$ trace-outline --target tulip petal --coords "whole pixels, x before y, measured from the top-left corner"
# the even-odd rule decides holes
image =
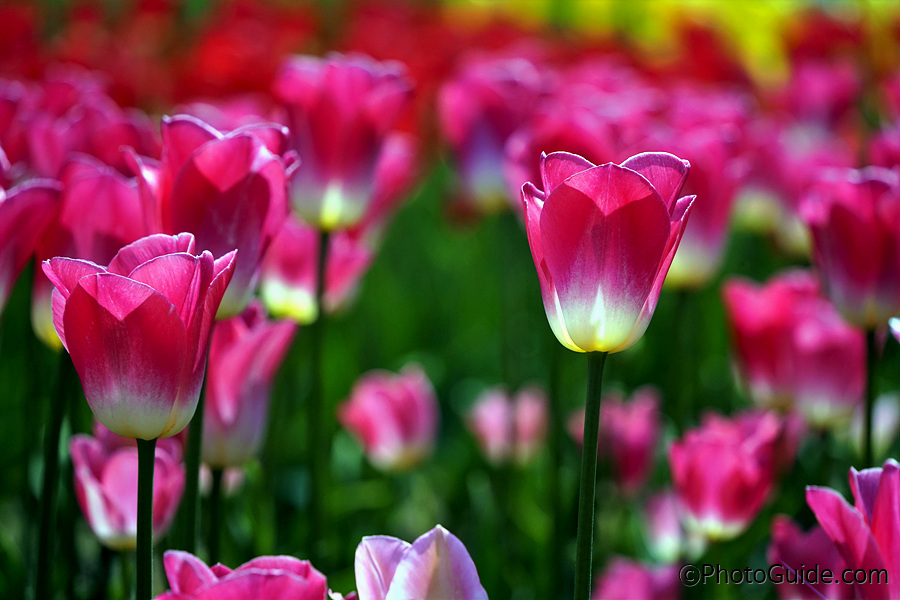
[[[164,552],[163,561],[164,567],[172,592],[181,594],[190,595],[194,594],[205,587],[216,582],[218,578],[206,564],[198,558],[188,552],[173,550]]]
[[[881,471],[881,475],[876,499],[872,513],[870,526],[890,574],[900,573],[900,464],[893,460],[888,460]],[[900,597],[900,582],[893,576],[889,582],[892,598]]]
[[[670,210],[675,204],[676,199],[687,178],[690,167],[690,163],[671,154],[662,152],[648,152],[634,156],[623,162],[621,166],[637,172],[647,179],[660,195]]]
[[[356,551],[355,558],[355,573],[357,589],[360,600],[385,600],[397,567],[407,550],[411,548],[411,544],[390,536],[369,536],[363,538]]]
[[[107,270],[111,273],[127,276],[137,267],[154,258],[168,254],[181,253],[193,254],[195,247],[194,235],[188,233],[181,233],[177,235],[154,234],[143,238],[122,248],[111,261]]]
[[[144,285],[113,274],[99,274],[82,278],[67,300],[63,321],[67,337],[80,340],[77,347],[72,347],[72,359],[94,414],[108,429],[124,437],[151,439],[165,435],[172,427],[172,399],[178,398],[187,344],[185,328],[173,305],[161,294]]]
[[[235,571],[217,583],[201,590],[194,596],[194,600],[326,600],[327,586],[324,577],[307,579],[284,572],[274,577],[271,572],[260,569],[236,569]]]
[[[412,598],[426,600],[487,600],[487,595],[479,580],[475,565],[461,541],[443,527],[439,525],[416,540],[406,553],[396,570],[385,600],[408,600]]]
[[[589,161],[578,155],[567,152],[553,152],[549,154],[541,154],[540,170],[544,195],[548,195],[560,184],[571,176],[596,166]]]

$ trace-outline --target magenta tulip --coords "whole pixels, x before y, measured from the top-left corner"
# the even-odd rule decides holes
[[[293,154],[282,156],[286,148],[287,132],[283,127],[263,124],[245,127],[225,135],[193,117],[181,115],[162,119],[163,150],[160,164],[132,156],[150,223],[155,223],[155,230],[171,234],[190,232],[195,236],[198,249],[207,250],[218,256],[234,249],[238,249],[232,281],[221,304],[219,318],[235,316],[245,308],[255,290],[264,254],[287,217],[287,181],[294,164]]]
[[[784,424],[772,413],[749,413],[730,419],[708,414],[700,428],[689,431],[670,447],[669,460],[674,487],[684,508],[689,531],[698,532],[710,540],[726,540],[737,536],[751,523],[769,497],[782,461],[787,460],[784,449]]]
[[[365,56],[333,54],[323,59],[310,56],[292,56],[281,66],[273,84],[273,94],[287,112],[287,124],[291,132],[291,144],[303,160],[292,182],[290,194],[294,210],[310,225],[323,230],[345,229],[359,222],[372,200],[377,166],[395,131],[398,121],[408,106],[412,90],[401,64],[390,62],[379,63]]]
[[[439,411],[433,388],[424,371],[419,366],[406,366],[399,375],[382,371],[372,371],[364,375],[353,387],[349,400],[339,408],[338,419],[361,442],[370,461],[377,467],[387,470],[404,470],[419,464],[430,454],[437,434]]]
[[[59,216],[54,219],[41,237],[37,250],[38,261],[60,256],[89,260],[98,264],[108,264],[120,248],[154,232],[144,218],[144,208],[134,180],[127,178],[112,168],[86,155],[73,155],[62,169],[60,180],[62,187]],[[32,323],[36,335],[51,348],[60,349],[61,345],[52,323],[51,296],[53,287],[47,278],[37,277],[34,281],[32,293]]]
[[[778,515],[773,519],[771,527],[771,540],[767,553],[769,564],[780,565],[785,568],[777,573],[786,581],[775,586],[780,598],[787,600],[817,600],[823,598],[834,600],[851,600],[854,596],[852,586],[841,583],[839,578],[846,566],[837,548],[822,528],[817,526],[804,533],[794,521],[785,515]],[[811,582],[809,575],[812,570],[820,576],[826,568],[839,580],[829,584],[819,581]]]
[[[214,318],[234,268],[234,251],[216,260],[209,251],[194,256],[195,241],[191,234],[172,236],[158,234],[149,236],[121,249],[106,268],[85,260],[56,257],[43,263],[44,272],[57,289],[53,302],[54,325],[79,374],[86,398],[96,418],[115,434],[148,440],[177,434],[187,425],[196,408],[206,364],[206,355]]]
[[[263,440],[268,419],[269,396],[272,380],[288,349],[296,328],[292,322],[267,322],[261,304],[254,302],[240,315],[218,323],[211,338],[206,386],[206,411],[203,423],[202,450],[203,461],[215,469],[241,465],[255,455]]]
[[[688,163],[670,154],[660,153],[639,154],[618,165],[610,163],[597,166],[576,155],[557,152],[542,157],[541,169],[543,192],[528,182],[523,187],[527,235],[540,282],[545,310],[552,329],[560,342],[569,349],[580,352],[618,352],[633,346],[643,335],[654,312],[663,282],[680,240],[694,197],[677,198],[689,171]]]
[[[487,600],[487,595],[480,582],[475,565],[462,542],[455,535],[438,525],[418,538],[411,544],[390,536],[377,536],[365,537],[357,548],[355,562],[356,580],[359,600],[399,600],[420,599]]]
[[[34,179],[14,187],[7,191],[0,187],[0,252],[0,310],[1,312],[11,292],[19,273],[35,249],[42,233],[54,218],[58,208],[59,187],[57,183],[49,180]]]
[[[546,395],[538,388],[524,388],[513,398],[503,388],[494,388],[485,391],[479,396],[469,414],[467,421],[468,428],[472,431],[487,459],[493,463],[500,464],[512,460],[521,465],[527,463],[542,446],[546,432],[548,416]]]
[[[459,200],[477,213],[491,213],[508,207],[510,203],[504,173],[505,146],[509,138],[520,126],[524,125],[538,98],[542,83],[541,75],[535,65],[525,58],[500,56],[495,58],[481,58],[469,61],[454,77],[443,85],[438,96],[438,110],[442,135],[448,143],[460,180]]]
[[[615,557],[597,579],[591,600],[676,600],[681,597],[681,585],[677,568],[673,566],[654,566],[646,565],[621,557]]]
[[[850,486],[854,499],[854,506],[850,506],[844,498],[833,489],[808,485],[806,492],[807,502],[827,535],[834,543],[849,568],[862,569],[869,573],[873,570],[881,570],[880,582],[873,577],[867,584],[856,584],[857,595],[865,600],[900,597],[900,547],[897,535],[900,530],[900,513],[897,509],[900,504],[900,464],[891,458],[880,468],[865,469],[861,471],[851,468],[849,478]]]
[[[843,316],[852,323],[863,328],[870,329],[885,325],[889,318],[900,313],[900,181],[896,172],[874,167],[859,170],[830,170],[818,180],[802,205],[803,215],[811,229],[814,245],[814,261],[822,277],[826,292]]]
[[[660,435],[660,391],[650,386],[646,386],[636,390],[627,403],[620,393],[614,392],[606,394],[601,400],[598,454],[610,457],[616,482],[624,493],[632,495],[640,490],[653,468],[656,450]],[[582,444],[584,421],[584,409],[580,409],[569,421],[569,430],[578,445]]]
[[[93,532],[103,545],[116,550],[134,550],[136,546],[138,511],[137,491],[138,487],[138,451],[134,440],[116,436],[105,430],[100,436],[74,435],[70,443],[70,452],[73,464],[75,492],[79,505]],[[157,445],[153,479],[153,527],[154,539],[159,539],[169,528],[177,511],[185,484],[185,469],[181,461],[182,449],[180,442],[173,438]]]
[[[171,591],[158,596],[156,600],[328,600],[326,577],[318,571],[308,562],[288,556],[264,556],[255,558],[233,570],[219,563],[210,567],[191,554],[181,551],[171,550],[164,553],[163,562]]]
[[[781,273],[762,286],[742,279],[731,279],[724,284],[722,294],[732,334],[738,370],[751,398],[763,407],[785,410],[797,409],[812,427],[846,427],[856,407],[861,405],[865,380],[865,342],[863,333],[845,322],[831,303],[821,296],[818,283],[807,271],[793,270]]]
[[[684,510],[678,497],[672,490],[666,490],[655,494],[647,499],[643,512],[644,537],[650,554],[656,561],[667,564],[676,562],[679,558],[690,560],[700,557],[706,546],[706,539],[693,532],[687,531],[684,526]]]

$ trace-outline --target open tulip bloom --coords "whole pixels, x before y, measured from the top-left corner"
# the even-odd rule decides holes
[[[602,371],[607,353],[627,350],[641,338],[653,314],[666,275],[681,238],[695,196],[678,197],[689,172],[689,163],[669,153],[641,153],[619,164],[595,165],[574,153],[556,152],[541,156],[540,170],[543,190],[528,182],[522,188],[527,236],[538,275],[545,310],[551,327],[558,340],[570,350],[588,353],[589,365],[587,400],[585,412],[576,555],[575,600],[588,600],[590,594],[593,523]]]

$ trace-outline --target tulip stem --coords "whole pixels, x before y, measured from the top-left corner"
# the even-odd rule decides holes
[[[44,600],[52,596],[50,588],[53,579],[52,559],[55,528],[53,524],[56,514],[56,509],[59,472],[59,452],[60,434],[70,394],[76,383],[77,378],[72,361],[67,352],[60,352],[59,366],[55,389],[50,405],[50,415],[44,435],[43,469],[38,547],[35,575],[35,599]]]
[[[136,600],[151,600],[153,591],[153,485],[155,461],[156,438],[149,440],[137,439],[138,455],[138,503],[137,526],[136,569]]]
[[[313,555],[321,561],[321,556],[317,549],[322,547],[321,532],[328,531],[327,523],[323,523],[322,500],[327,493],[326,471],[328,456],[327,445],[331,429],[325,421],[327,411],[323,410],[325,402],[322,370],[324,333],[326,316],[325,301],[327,258],[331,233],[323,230],[319,232],[317,279],[315,292],[316,296],[317,318],[310,326],[311,345],[310,366],[310,394],[307,418],[307,430],[308,452],[311,479],[310,500],[310,548]]]
[[[877,365],[877,346],[876,333],[874,329],[867,329],[866,334],[866,381],[863,429],[863,462],[864,468],[875,467],[872,435],[873,431],[873,410],[875,395],[875,369]]]
[[[581,475],[580,483],[576,547],[575,582],[575,600],[589,600],[591,589],[594,516],[601,394],[603,368],[607,356],[607,352],[589,352],[588,357],[588,380],[584,426]]]
[[[220,528],[226,526],[221,517],[223,468],[213,468],[211,471],[211,486],[209,500],[208,554],[211,562],[221,562],[220,549]]]
[[[185,466],[186,473],[184,498],[179,517],[181,521],[181,548],[192,554],[196,552],[198,509],[200,460],[202,447],[202,438],[205,407],[205,386],[199,398],[197,407],[190,422],[186,445]]]

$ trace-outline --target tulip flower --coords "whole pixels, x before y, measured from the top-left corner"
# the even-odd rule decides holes
[[[610,456],[616,481],[623,492],[628,495],[633,495],[640,489],[652,471],[656,449],[660,434],[659,391],[650,386],[637,389],[627,403],[620,393],[610,392],[601,399],[599,437],[599,454]],[[584,410],[580,410],[569,420],[569,430],[576,442],[582,446]]]
[[[468,428],[472,431],[488,460],[497,465],[513,459],[519,464],[524,464],[530,460],[542,446],[547,427],[547,402],[545,394],[537,388],[524,388],[514,398],[501,388],[488,389],[480,395],[469,414],[467,421]]]
[[[437,434],[439,411],[434,391],[424,371],[419,366],[411,365],[406,367],[398,374],[382,371],[372,371],[362,376],[353,387],[349,399],[339,408],[338,419],[362,444],[370,461],[379,468],[387,470],[405,470],[419,464],[430,454]]]
[[[59,214],[47,228],[38,245],[37,252],[38,261],[60,256],[89,260],[98,264],[108,264],[119,249],[153,232],[144,219],[144,209],[134,179],[128,179],[115,170],[86,155],[73,155],[62,169],[59,179],[62,185]],[[36,335],[51,348],[60,349],[61,344],[53,326],[51,304],[52,285],[45,277],[35,277],[32,293],[32,323]]]
[[[202,450],[203,461],[214,468],[223,469],[230,466],[240,466],[255,455],[263,439],[268,418],[269,394],[272,380],[288,349],[296,328],[292,322],[268,322],[260,303],[252,303],[241,315],[221,322],[215,328],[210,344],[208,370],[206,382],[206,411],[203,423]]]
[[[262,598],[269,600],[327,600],[327,588],[326,577],[306,561],[287,556],[263,556],[252,559],[233,570],[220,564],[209,567],[194,555],[183,551],[169,550],[164,554],[163,564],[171,590],[159,596],[155,600],[254,600]]]
[[[771,493],[779,467],[779,461],[784,460],[784,425],[773,413],[749,413],[730,420],[710,415],[705,418],[701,427],[689,431],[672,445],[669,452],[669,460],[674,487],[684,508],[689,531],[700,533],[710,540],[726,540],[737,536],[746,528],[759,512]]]
[[[137,497],[138,481],[138,451],[134,439],[121,438],[105,430],[100,438],[79,434],[70,440],[70,450],[74,471],[75,494],[82,511],[92,530],[102,544],[114,550],[135,550],[137,541],[138,505]],[[156,447],[153,483],[153,527],[154,537],[163,535],[172,523],[184,489],[185,477],[181,445],[176,439],[168,439]]]
[[[871,167],[861,170],[831,170],[826,172],[813,187],[802,206],[803,215],[811,230],[814,244],[814,262],[822,277],[826,293],[846,319],[857,326],[870,330],[886,324],[889,318],[900,313],[900,182],[896,173],[882,168]]]
[[[835,545],[849,568],[866,570],[867,575],[875,570],[882,570],[879,577],[871,577],[868,583],[856,585],[856,595],[864,600],[900,597],[900,551],[896,542],[897,533],[900,529],[900,513],[896,510],[900,502],[900,464],[890,458],[882,468],[871,468],[858,471],[854,468],[850,469],[849,480],[854,502],[853,507],[834,489],[809,485],[806,490],[806,500],[822,528]]]
[[[121,249],[106,268],[85,260],[56,257],[43,263],[44,272],[57,289],[53,302],[54,326],[81,379],[86,398],[96,418],[115,434],[147,440],[178,434],[190,421],[197,404],[205,368],[208,343],[214,318],[234,268],[234,251],[216,260],[209,251],[194,256],[195,242],[191,234],[172,236],[158,234],[143,238]]]
[[[0,263],[0,312],[3,309],[20,271],[34,251],[41,234],[53,219],[58,209],[59,185],[51,180],[33,179],[12,188],[7,191],[0,188]]]
[[[241,128],[226,135],[192,117],[180,115],[163,119],[162,128],[163,149],[160,163],[131,156],[147,212],[147,222],[155,225],[154,230],[172,234],[188,231],[195,236],[198,249],[208,250],[217,256],[234,249],[238,249],[232,281],[221,304],[219,319],[238,315],[247,305],[255,289],[265,252],[287,217],[286,185],[294,162],[293,154],[285,154],[287,131],[282,127],[263,124]]]
[[[775,586],[780,598],[787,600],[816,600],[823,598],[838,600],[850,600],[854,597],[853,587],[842,583],[839,578],[846,566],[837,548],[822,528],[817,525],[805,534],[791,518],[784,515],[778,515],[772,520],[771,531],[772,538],[767,551],[769,565],[784,565],[784,570],[779,573],[785,581]],[[829,569],[837,580],[831,583],[820,581],[809,581],[807,574],[812,568],[820,576],[825,569]]]
[[[294,210],[308,223],[318,229],[328,231],[347,228],[359,222],[372,200],[377,166],[410,99],[411,89],[400,63],[387,62],[379,63],[365,56],[333,54],[324,59],[307,56],[292,56],[284,62],[275,78],[273,92],[277,100],[287,112],[287,124],[291,133],[291,145],[303,159],[291,184],[290,195]]]
[[[355,564],[356,581],[359,600],[406,600],[414,598],[428,599],[487,600],[487,595],[480,582],[475,565],[462,542],[455,535],[438,525],[418,538],[411,544],[390,536],[372,536],[363,538],[356,551]]]
[[[523,187],[523,191],[528,239],[540,282],[545,310],[553,332],[564,346],[578,352],[617,352],[629,348],[641,338],[654,312],[662,284],[679,243],[694,197],[677,198],[688,173],[689,164],[669,153],[641,153],[618,165],[610,163],[596,166],[575,154],[556,152],[542,157],[541,169],[543,192],[528,182]]]
[[[647,499],[643,512],[644,535],[650,555],[658,562],[668,564],[676,562],[679,558],[691,560],[701,556],[706,546],[706,540],[694,532],[687,531],[684,527],[684,510],[676,494],[670,489],[655,494]]]
[[[681,597],[681,585],[677,568],[669,565],[652,567],[621,557],[615,557],[602,574],[598,576],[592,600],[632,600],[645,599],[676,600]]]
[[[504,148],[509,138],[527,119],[542,87],[541,75],[535,65],[525,58],[513,57],[471,59],[458,74],[442,86],[438,99],[438,111],[442,135],[448,143],[460,180],[460,201],[481,214],[495,212],[509,206],[508,192],[504,176]]]
[[[729,279],[724,285],[722,294],[733,338],[738,370],[751,398],[762,407],[799,411],[811,426],[817,428],[846,426],[856,407],[862,404],[866,371],[864,334],[844,321],[831,303],[821,296],[818,282],[809,272],[798,270],[790,270],[777,275],[763,286],[738,278]]]

